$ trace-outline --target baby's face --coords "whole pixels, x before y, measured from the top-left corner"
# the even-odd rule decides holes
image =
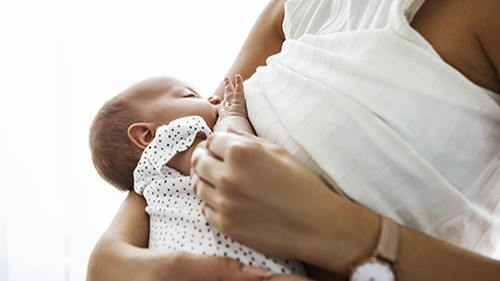
[[[151,117],[158,127],[162,125],[167,124],[176,119],[183,117],[195,115],[202,117],[211,129],[214,127],[218,116],[217,109],[221,101],[219,97],[215,96],[207,98],[203,98],[189,85],[177,79],[168,77],[160,77],[147,80],[133,87],[139,90],[141,102],[144,106],[144,108],[148,114],[151,113]]]

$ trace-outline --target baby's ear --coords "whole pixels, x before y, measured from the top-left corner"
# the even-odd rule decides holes
[[[140,123],[135,123],[129,126],[127,133],[129,138],[134,145],[142,150],[144,150],[154,138],[155,136],[156,127],[152,123],[142,122]]]

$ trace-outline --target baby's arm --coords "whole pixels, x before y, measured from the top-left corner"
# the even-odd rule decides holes
[[[255,135],[252,127],[248,119],[247,114],[246,103],[243,86],[243,79],[241,75],[237,74],[235,77],[235,82],[234,86],[232,82],[227,76],[224,81],[225,85],[225,90],[223,102],[219,108],[219,117],[214,129],[215,132],[220,131],[226,131],[230,127]]]

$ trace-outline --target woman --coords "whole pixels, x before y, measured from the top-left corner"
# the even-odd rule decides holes
[[[261,15],[228,75],[239,73],[250,80],[246,83],[249,117],[257,133],[275,144],[236,132],[216,134],[193,157],[194,190],[206,202],[203,211],[208,221],[222,232],[236,240],[268,254],[291,257],[344,276],[380,245],[392,247],[395,254],[389,258],[398,280],[493,280],[500,271],[499,262],[489,258],[499,237],[497,208],[499,191],[500,111],[498,106],[500,55],[499,19],[500,4],[493,0],[471,1],[441,0],[413,1],[409,0],[379,1],[287,1],[271,1]],[[182,253],[153,253],[146,250],[148,223],[142,199],[130,193],[110,227],[99,241],[89,263],[89,280],[260,280],[266,273],[223,258],[203,257]],[[401,224],[396,228],[377,214],[391,217]],[[276,276],[271,280],[300,280],[300,277]],[[257,66],[265,64],[265,59],[276,53],[263,68],[253,75]],[[387,232],[397,238],[380,242]],[[338,193],[331,192],[326,183]]]

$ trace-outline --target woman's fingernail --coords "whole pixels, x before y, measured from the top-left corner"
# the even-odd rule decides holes
[[[248,266],[244,266],[242,270],[247,273],[254,274],[252,275],[257,275],[263,277],[267,276],[269,272],[269,270],[263,268]]]

